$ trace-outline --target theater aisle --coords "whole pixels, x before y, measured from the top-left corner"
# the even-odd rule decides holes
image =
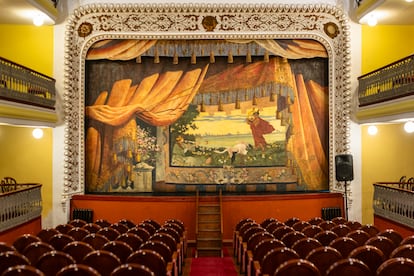
[[[225,247],[223,251],[224,257],[202,257],[194,258],[194,255],[190,256],[186,260],[186,262],[183,268],[183,276],[235,276],[239,275],[237,266],[235,265],[235,261],[233,257],[228,253],[232,250]]]

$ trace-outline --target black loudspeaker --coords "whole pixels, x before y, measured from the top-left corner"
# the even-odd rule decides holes
[[[353,168],[353,160],[352,155],[348,154],[340,154],[342,155],[337,155],[335,158],[336,178],[337,181],[351,181],[354,179]]]

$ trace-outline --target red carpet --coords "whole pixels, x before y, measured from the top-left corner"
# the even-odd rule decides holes
[[[190,276],[236,276],[238,275],[234,265],[232,257],[228,255],[227,250],[224,250],[224,258],[218,257],[203,257],[193,258],[191,264],[190,272]]]

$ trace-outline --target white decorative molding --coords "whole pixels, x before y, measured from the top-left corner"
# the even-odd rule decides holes
[[[88,50],[95,42],[106,39],[279,39],[310,39],[317,40],[325,46],[329,59],[329,168],[330,190],[343,192],[342,184],[335,181],[334,160],[336,154],[349,152],[350,136],[351,85],[350,76],[350,33],[347,16],[338,7],[327,5],[307,5],[293,4],[289,5],[253,4],[249,5],[241,4],[89,4],[76,9],[67,21],[65,43],[65,57],[64,104],[66,128],[65,137],[65,154],[63,198],[84,192],[84,134],[85,58]]]

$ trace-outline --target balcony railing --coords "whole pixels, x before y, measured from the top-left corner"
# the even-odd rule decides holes
[[[375,183],[374,186],[374,201],[373,199],[374,214],[388,219],[399,223],[409,227],[414,228],[414,183]]]
[[[8,192],[0,193],[0,232],[2,232],[22,224],[33,219],[41,216],[42,207],[41,192],[41,184],[29,183],[22,184],[18,183],[15,190]],[[7,185],[13,185],[12,183]]]
[[[0,100],[10,101],[50,109],[54,109],[56,99],[55,80],[52,78],[3,58],[0,58]]]
[[[414,95],[414,55],[412,55],[392,63],[367,74],[358,77],[359,85],[358,93],[359,91],[359,105],[360,107],[383,102],[412,95]]]

